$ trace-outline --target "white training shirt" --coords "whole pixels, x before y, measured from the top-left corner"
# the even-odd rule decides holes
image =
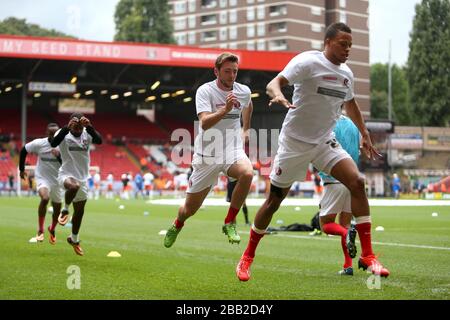
[[[354,81],[353,74],[349,67],[345,64],[338,66],[329,61],[325,56],[323,52],[317,51],[306,51],[296,56],[290,61],[279,75],[283,76],[288,80],[290,85],[294,85],[293,104],[297,107],[294,109],[289,109],[284,121],[282,129],[283,133],[292,138],[306,142],[316,144],[321,142],[331,134],[338,119],[341,113],[341,106],[346,101],[352,100],[354,96],[353,87]]]
[[[144,181],[144,186],[149,185],[151,185],[154,179],[154,178],[153,174],[152,174],[148,172],[146,173],[145,173],[143,177]]]
[[[41,139],[36,139],[26,144],[25,148],[28,153],[35,153],[38,157],[37,163],[35,171],[35,175],[36,179],[41,180],[45,180],[52,184],[57,185],[58,183],[58,171],[61,165],[57,158],[53,155],[52,151],[53,149],[60,150],[57,148],[52,148],[47,138],[39,138]]]
[[[199,125],[199,130],[194,143],[194,152],[198,154],[210,157],[213,156],[218,157],[238,149],[243,149],[243,144],[240,132],[241,128],[240,117],[242,110],[249,105],[251,98],[251,92],[248,86],[235,82],[232,90],[239,103],[214,126],[205,131]],[[229,92],[221,89],[217,86],[217,80],[209,82],[199,87],[196,93],[196,109],[197,115],[203,112],[215,112],[219,109],[225,107],[226,103],[226,98]],[[217,141],[211,137],[220,132],[222,140]],[[228,129],[229,137],[226,136]]]
[[[74,136],[69,132],[63,139],[59,146],[62,160],[62,164],[58,173],[62,176],[70,176],[82,182],[86,182],[89,177],[90,155],[90,146],[92,143],[92,137],[88,133],[84,127],[82,133],[79,138]],[[55,136],[60,132],[58,131]]]

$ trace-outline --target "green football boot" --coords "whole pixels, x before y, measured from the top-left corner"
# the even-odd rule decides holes
[[[235,243],[239,244],[241,239],[240,240],[240,236],[237,233],[236,228],[236,224],[234,223],[230,223],[223,225],[222,229],[223,233],[227,235],[228,239],[231,244]]]
[[[175,242],[178,235],[182,228],[178,229],[174,226],[176,225],[172,225],[167,231],[167,232],[164,239],[164,246],[167,248],[171,247],[174,243]]]

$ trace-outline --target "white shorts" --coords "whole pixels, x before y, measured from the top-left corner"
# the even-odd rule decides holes
[[[212,163],[213,160],[209,161],[205,161],[201,155],[194,154],[192,162],[193,171],[190,177],[189,182],[189,186],[186,192],[189,193],[196,193],[204,190],[213,186],[217,184],[218,178],[220,173],[223,172],[226,176],[230,167],[235,163],[240,160],[248,161],[251,165],[250,161],[244,151],[245,150],[240,150],[236,152],[232,159],[227,159],[227,161],[222,161],[222,163]]]
[[[65,190],[64,183],[65,179],[71,178],[79,182],[80,183],[80,187],[78,191],[73,200],[73,202],[79,202],[84,201],[88,199],[88,189],[87,182],[80,181],[72,176],[68,175],[64,175],[66,176],[58,176],[58,181],[61,187]]]
[[[41,188],[46,188],[49,192],[49,196],[51,201],[55,203],[61,203],[62,201],[62,190],[59,184],[57,183],[51,183],[47,180],[42,178],[36,178],[36,184],[38,193]]]
[[[325,216],[331,214],[338,214],[342,212],[351,213],[351,196],[350,192],[343,184],[339,183],[332,184],[328,184],[324,186],[324,193],[322,198],[320,202],[320,217]]]
[[[330,139],[326,139],[324,142],[317,144],[308,143],[294,139],[282,133],[279,138],[279,146],[274,161],[270,177],[272,184],[280,188],[288,188],[296,181],[304,181],[305,179],[309,163],[311,163],[320,171],[330,174],[331,169],[340,161],[347,158],[351,159],[350,155],[346,152],[334,138],[330,134]]]

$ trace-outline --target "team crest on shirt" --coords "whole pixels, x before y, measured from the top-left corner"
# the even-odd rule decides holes
[[[278,167],[276,171],[276,175],[279,176],[282,174],[282,170],[281,167]]]
[[[344,86],[346,86],[348,89],[349,85],[349,80],[346,78],[344,78],[344,84],[343,82]]]

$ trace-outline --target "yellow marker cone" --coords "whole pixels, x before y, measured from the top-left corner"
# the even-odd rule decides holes
[[[115,251],[110,251],[112,252],[108,253],[107,257],[121,257],[121,254],[119,252]]]

